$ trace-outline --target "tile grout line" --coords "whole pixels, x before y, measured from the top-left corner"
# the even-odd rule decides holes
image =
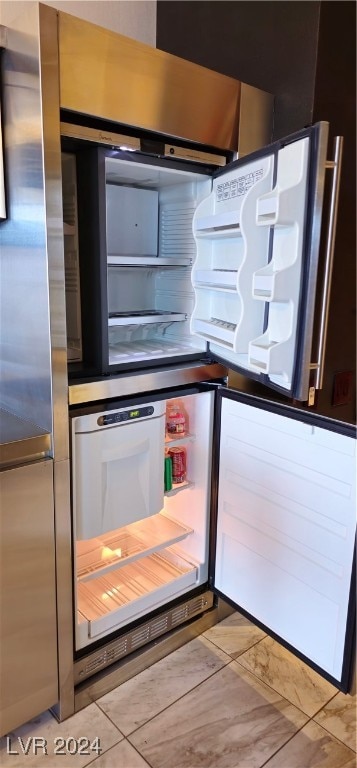
[[[288,744],[302,731],[311,720],[310,718],[307,722],[297,729],[297,730],[292,736],[288,738],[286,742],[279,747],[266,761],[259,766],[259,768],[264,768],[264,766],[269,766],[269,761],[270,761]]]
[[[143,756],[135,745],[131,744],[127,738],[126,740],[130,745],[137,753],[140,757],[140,758],[144,760],[150,768],[155,768],[152,763],[150,763],[148,759],[146,757],[144,758]]]
[[[116,746],[122,741],[126,738],[122,733],[118,727],[104,711],[98,706],[96,701],[91,701],[90,707],[92,703],[96,706],[100,713],[105,715],[105,716],[109,721],[115,728],[118,733],[118,735],[122,737],[119,741],[117,741],[113,744],[107,749],[103,750],[103,752],[95,758],[82,766],[82,768],[86,768],[94,763],[100,757],[105,754],[111,749]],[[83,709],[78,712],[85,711],[86,707],[84,707]],[[97,737],[100,739],[100,736]]]
[[[349,749],[353,754],[357,754],[357,750],[352,748],[347,744],[340,738],[326,728],[325,726],[318,722],[314,720],[314,717],[310,719],[313,723],[320,727],[330,736],[331,736],[342,745]]]
[[[260,682],[267,686],[269,688],[276,693],[281,696],[282,699],[286,700],[289,704],[297,709],[309,719],[311,719],[319,712],[336,696],[338,692],[337,692],[320,707],[314,715],[310,715],[306,712],[299,706],[291,701],[284,695],[279,691],[273,687],[273,685],[269,683],[264,680],[251,670],[249,670],[242,664],[237,660],[241,657],[237,657],[236,661],[242,669],[251,674]]]
[[[241,656],[245,653],[253,648],[265,639],[265,638],[269,636],[265,634],[264,637],[254,642],[242,651],[235,657],[234,657],[229,653],[219,646],[215,641],[208,638],[207,638],[204,633],[202,636],[207,640],[208,640],[217,648],[225,653],[230,656],[232,660],[235,660]]]
[[[191,693],[195,690],[201,685],[223,670],[224,668],[228,667],[231,661],[220,668],[216,670],[194,686],[188,690],[161,710],[157,712],[151,717],[143,723],[129,733],[124,737],[129,739],[132,735],[152,721],[159,715],[168,710],[187,695]]]
[[[145,758],[143,756],[134,745],[131,744],[125,736],[122,740],[113,745],[103,752],[103,755],[108,753],[109,752],[120,744],[127,742],[130,746],[139,756],[146,763],[149,768],[154,768],[154,766]],[[82,768],[87,768],[90,766],[94,766],[95,762],[103,756],[99,755],[90,762],[85,764]],[[124,767],[128,768],[128,766]]]
[[[136,728],[131,731],[127,734],[123,734],[115,723],[111,719],[107,712],[101,708],[100,704],[98,703],[99,699],[94,702],[97,706],[101,712],[105,714],[109,721],[113,723],[121,735],[126,739],[142,727],[153,720],[156,716],[163,713],[167,709],[183,698],[187,694],[194,690],[207,680],[211,678],[211,677],[219,672],[224,668],[228,666],[233,660],[229,655],[217,647],[219,646],[213,646],[229,657],[230,660],[224,663],[222,667],[214,671],[194,686],[188,690],[168,705],[162,709],[157,712],[150,718]],[[143,670],[136,675],[128,679],[131,680],[135,678],[139,676],[142,672],[147,670]],[[150,668],[151,668],[155,665],[151,665]],[[207,641],[207,638],[204,639]],[[210,643],[213,645],[215,644]],[[198,638],[193,638],[196,639]],[[163,657],[166,658],[168,657]],[[155,662],[158,663],[160,662]],[[129,681],[124,681],[127,682]],[[121,686],[116,686],[119,687]]]
[[[129,738],[143,727],[154,720],[159,715],[168,710],[187,695],[192,692],[205,682],[230,665],[234,661],[238,663],[240,668],[254,676],[259,682],[264,684],[278,695],[289,704],[301,712],[304,716],[308,718],[306,722],[270,756],[268,760],[261,764],[260,768],[264,768],[274,756],[280,752],[308,723],[312,722],[317,725],[321,724],[315,722],[314,717],[324,709],[337,695],[337,691],[311,716],[310,716],[270,685],[260,678],[253,672],[245,668],[238,660],[245,653],[253,648],[266,638],[262,638],[251,645],[235,657],[225,651],[213,641],[202,634],[202,637],[210,644],[228,656],[230,660],[223,664],[223,666],[213,672],[195,686],[184,693],[167,706],[157,712],[150,718],[126,735],[122,733],[117,725],[110,717],[100,706],[97,701],[93,702],[114,726],[123,739],[110,747],[105,753],[125,740],[151,768],[154,768],[132,743]],[[325,727],[321,726],[326,733],[355,754],[354,750],[338,738]],[[99,757],[95,757],[91,762],[86,764],[83,768],[94,764]]]

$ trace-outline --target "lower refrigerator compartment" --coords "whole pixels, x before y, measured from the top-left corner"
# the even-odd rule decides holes
[[[78,616],[76,638],[77,649],[83,648],[93,640],[152,610],[197,584],[199,573],[198,565],[185,561],[168,548],[111,572],[101,577],[85,582],[78,583],[77,602]]]

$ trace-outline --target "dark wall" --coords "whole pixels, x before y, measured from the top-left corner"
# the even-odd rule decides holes
[[[321,9],[313,117],[314,121],[324,119],[329,121],[331,138],[328,157],[332,157],[332,136],[343,135],[344,141],[339,208],[337,222],[335,256],[331,292],[331,300],[326,353],[326,374],[323,389],[320,394],[320,409],[338,419],[355,420],[354,393],[354,380],[350,384],[350,392],[345,395],[349,402],[338,406],[332,405],[337,372],[354,371],[356,362],[356,97],[356,68],[355,64],[356,48],[356,6],[354,2],[322,2]]]
[[[356,301],[355,196],[356,182],[355,133],[356,85],[355,81],[356,29],[356,4],[352,1],[292,2],[288,0],[241,1],[205,0],[176,2],[157,0],[157,47],[275,94],[275,117],[274,138],[279,138],[317,120],[327,120],[330,124],[330,135],[344,134],[344,153],[332,288],[324,386],[318,397],[318,411],[341,420],[355,421],[354,386],[353,378],[346,392],[346,380],[339,381],[336,374],[355,370],[356,353],[356,326],[355,309]],[[339,383],[344,391],[345,404],[334,394]],[[251,389],[247,379],[241,386]],[[329,156],[333,152],[330,143]]]
[[[278,138],[296,130],[311,122],[317,47],[320,2],[300,2],[252,1],[248,2],[217,0],[205,0],[176,2],[157,0],[157,47],[275,94],[275,117],[274,138]]]

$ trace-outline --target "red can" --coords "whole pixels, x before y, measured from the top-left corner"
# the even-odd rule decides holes
[[[181,483],[186,480],[186,470],[187,466],[186,457],[186,452],[185,448],[177,447],[173,447],[169,449],[169,455],[172,460],[172,480],[174,484]]]

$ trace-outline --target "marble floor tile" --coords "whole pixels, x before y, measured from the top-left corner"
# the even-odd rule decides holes
[[[306,723],[306,716],[278,694],[242,668],[233,660],[230,665],[223,668],[130,736],[129,740],[150,764],[154,768],[259,768]]]
[[[336,694],[337,689],[304,663],[278,643],[271,638],[267,637],[237,658],[237,662],[253,673],[296,706],[311,717]]]
[[[297,734],[270,760],[265,764],[264,768],[356,768],[356,757],[355,753],[343,744],[338,741],[317,724],[311,721]]]
[[[17,729],[6,737],[0,738],[0,768],[40,768],[45,765],[49,768],[70,768],[74,766],[81,768],[98,755],[97,746],[94,739],[99,739],[99,746],[103,752],[122,740],[123,736],[98,707],[93,703],[81,711],[59,724],[50,713],[46,712]],[[35,747],[34,737],[43,741],[37,741],[37,755]],[[28,746],[28,754],[24,754],[21,744],[25,750]]]
[[[110,749],[94,761],[89,764],[90,768],[150,768],[149,764],[140,756],[133,746],[130,745],[126,739]]]
[[[205,632],[204,636],[228,654],[234,659],[266,636],[264,632],[253,624],[246,618],[242,615],[238,613],[234,613]]]
[[[129,734],[211,675],[231,661],[229,657],[205,638],[199,636],[131,679],[124,683],[120,687],[98,699],[97,704],[103,710],[125,735]]]
[[[357,696],[346,695],[340,692],[313,718],[327,730],[356,752],[356,731],[357,709]]]

